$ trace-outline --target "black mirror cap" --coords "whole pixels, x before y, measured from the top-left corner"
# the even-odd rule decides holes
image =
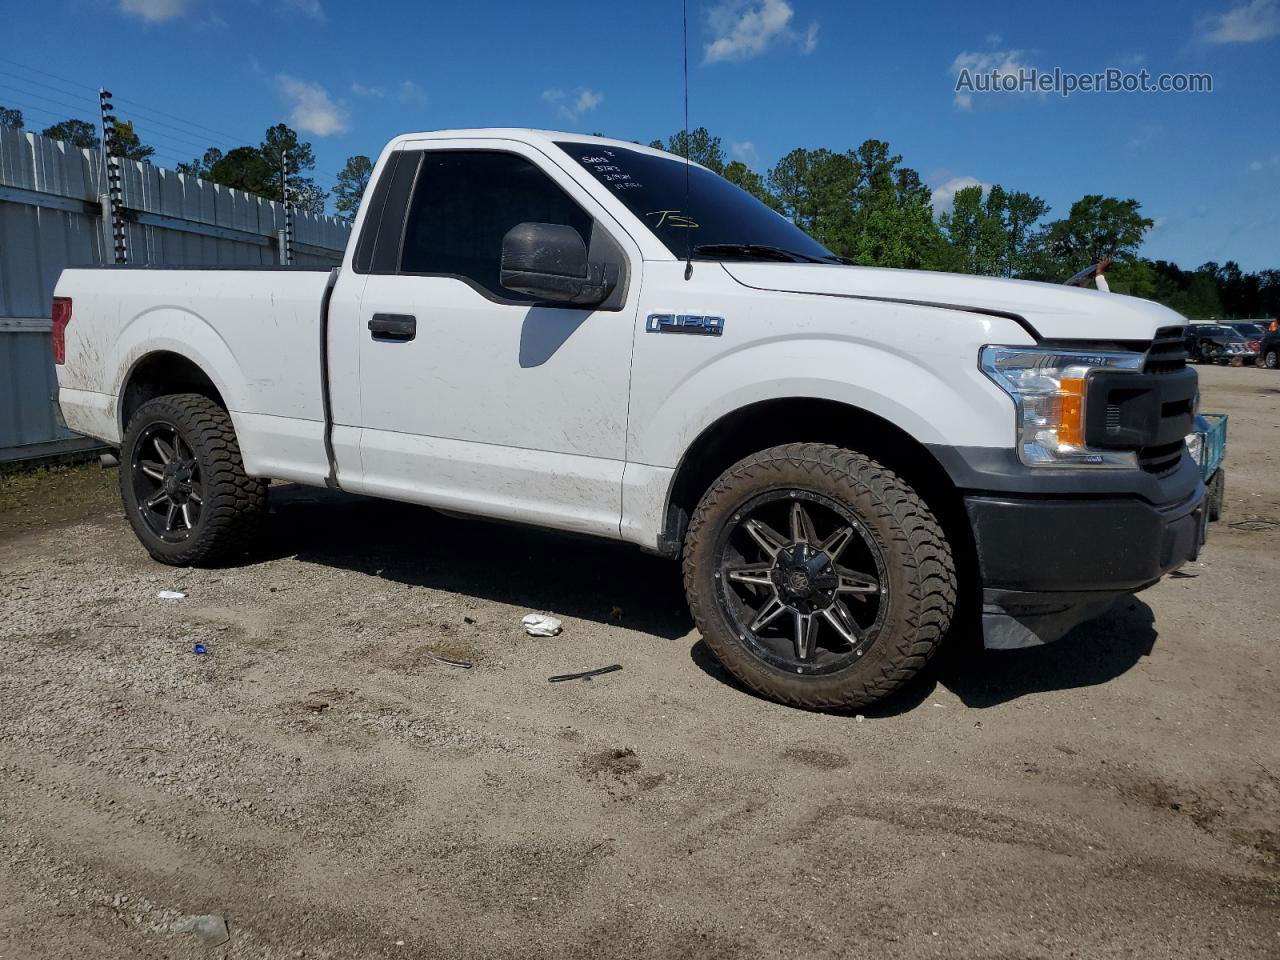
[[[595,305],[604,301],[617,283],[617,268],[589,263],[587,248],[578,232],[568,225],[525,222],[513,227],[503,239],[499,282],[506,288],[541,299],[580,305]]]

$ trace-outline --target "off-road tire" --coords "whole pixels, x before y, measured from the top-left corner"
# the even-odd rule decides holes
[[[726,470],[704,495],[691,520],[684,544],[683,573],[688,604],[702,637],[728,671],[746,687],[763,696],[788,705],[814,710],[851,709],[879,701],[905,684],[924,667],[949,627],[957,599],[957,579],[951,548],[933,512],[908,484],[887,468],[862,454],[824,444],[791,444],[772,448],[743,459]],[[722,525],[732,522],[736,510],[755,495],[778,488],[808,490],[837,500],[858,517],[883,554],[889,584],[887,612],[878,636],[864,656],[833,674],[796,676],[762,660],[739,638],[717,600],[715,546]]]
[[[1280,351],[1272,350],[1268,350],[1263,359],[1263,367],[1274,370],[1280,367]]]
[[[244,553],[266,512],[268,482],[246,475],[234,427],[227,411],[205,396],[194,394],[174,394],[153,399],[138,407],[125,431],[120,454],[120,487],[126,515],[138,539],[155,560],[173,566],[214,566]],[[147,426],[160,420],[174,426],[197,460],[201,474],[204,504],[190,534],[180,543],[167,542],[154,534],[143,517],[135,493],[131,469],[135,445]]]

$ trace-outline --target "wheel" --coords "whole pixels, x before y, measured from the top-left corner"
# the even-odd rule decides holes
[[[265,510],[267,482],[246,475],[231,419],[225,410],[201,394],[179,394],[153,399],[138,408],[127,428],[121,450],[120,484],[127,517],[139,540],[155,560],[177,566],[208,564],[223,560],[242,550]]]
[[[1263,361],[1263,365],[1268,369],[1275,369],[1280,368],[1280,352],[1274,349],[1266,352]]]
[[[684,547],[684,581],[689,605],[704,640],[728,670],[747,687],[771,699],[807,709],[853,708],[877,701],[905,683],[927,663],[950,623],[956,600],[956,576],[950,547],[932,511],[901,478],[864,455],[827,445],[797,444],[771,448],[740,461],[722,474],[703,497],[691,521]]]
[[[1212,523],[1220,520],[1225,510],[1225,470],[1220,467],[1214,474],[1208,484],[1208,498],[1207,502],[1208,518]]]

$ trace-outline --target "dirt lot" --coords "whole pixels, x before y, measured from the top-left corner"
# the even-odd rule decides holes
[[[621,546],[444,517],[422,509],[280,488],[266,554],[234,569],[187,572],[152,563],[120,517],[111,473],[88,467],[0,480],[0,958],[247,957],[1247,957],[1280,956],[1280,758],[1276,588],[1280,560],[1280,375],[1252,369],[1204,369],[1204,407],[1231,412],[1229,511],[1201,561],[1047,649],[984,655],[959,637],[908,694],[863,717],[810,714],[760,701],[732,686],[691,630],[674,566]],[[185,916],[222,914],[231,940],[209,948],[181,928]],[[565,633],[551,640],[524,637],[518,620],[532,610],[564,617]],[[620,662],[625,670],[591,681],[548,685],[551,674]],[[431,653],[475,661],[470,671],[433,661]],[[161,589],[184,590],[184,601],[158,600]]]

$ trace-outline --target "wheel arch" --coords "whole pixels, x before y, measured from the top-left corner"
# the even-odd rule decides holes
[[[145,403],[160,396],[181,393],[194,393],[206,397],[223,409],[228,409],[223,392],[201,365],[189,357],[172,349],[155,349],[138,357],[125,373],[119,392],[118,414],[120,434],[122,438],[134,413]]]
[[[860,452],[888,467],[914,488],[936,514],[951,543],[958,566],[973,552],[972,535],[960,493],[944,468],[927,446],[901,427],[871,411],[837,400],[795,396],[757,401],[728,412],[706,426],[683,453],[668,486],[660,545],[663,553],[679,554],[688,522],[702,495],[725,469],[752,453],[787,443],[825,443]]]

